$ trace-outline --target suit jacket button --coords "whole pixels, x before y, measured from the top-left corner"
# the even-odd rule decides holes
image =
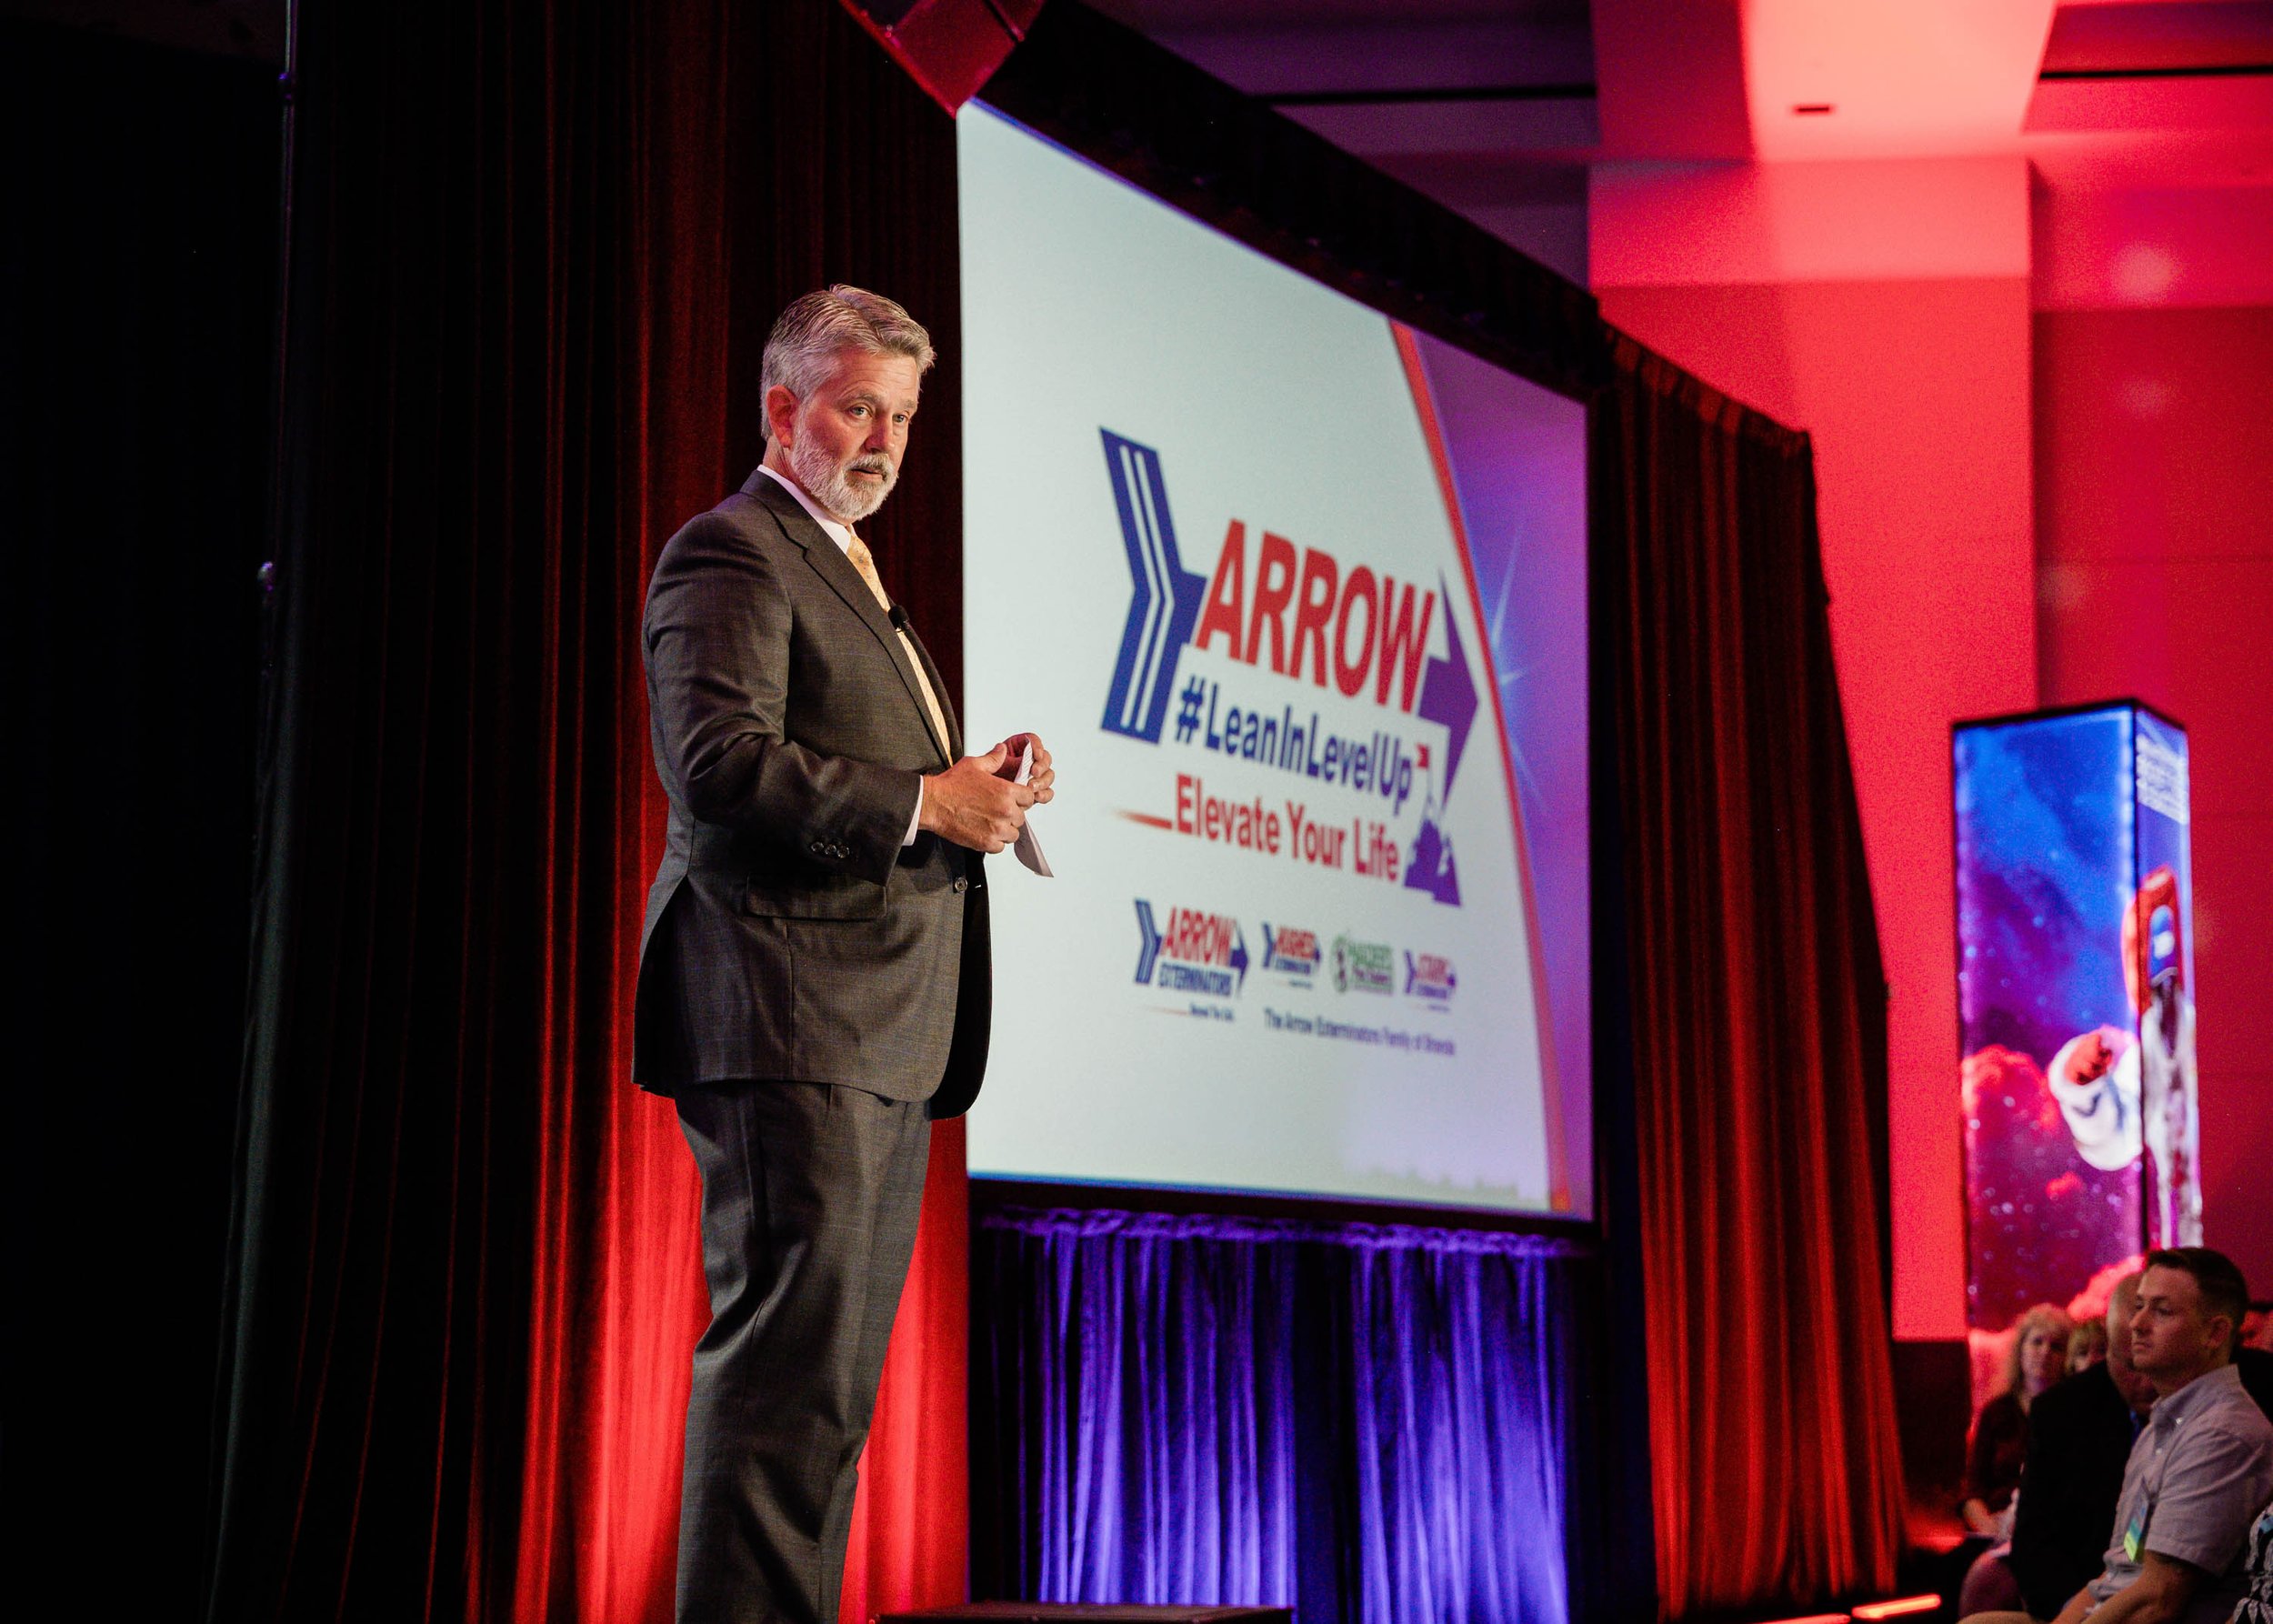
[[[953,890],[958,894],[967,890],[969,883],[966,877],[958,877],[953,883]]]

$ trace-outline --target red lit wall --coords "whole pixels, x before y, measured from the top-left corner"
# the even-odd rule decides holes
[[[2185,721],[2189,730],[2206,1240],[2236,1258],[2259,1297],[2273,1291],[2273,1048],[2262,1041],[2273,1029],[2273,305],[2237,307],[2050,309],[2035,317],[2039,691],[2047,705],[2132,695]]]
[[[2037,702],[2027,180],[2019,164],[1789,165],[1752,187],[1736,167],[1669,190],[1650,173],[1596,187],[1590,250],[1607,318],[1721,388],[1814,437],[1833,633],[1888,982],[1895,1336],[1906,1340],[1962,1338],[1965,1276],[1958,1128],[1948,729],[1955,719],[2029,707]]]
[[[1958,1129],[1948,730],[1954,719],[2042,706],[2136,696],[2190,727],[2207,1238],[2235,1256],[2261,1295],[2273,1295],[2273,1053],[2255,1041],[2273,1026],[2273,189],[2258,183],[2178,194],[2100,189],[2071,172],[2053,189],[2021,159],[1597,165],[1589,195],[1589,269],[1607,318],[1722,388],[1815,436],[1831,617],[1889,984],[1896,1336],[1908,1342],[1962,1338],[1964,1268]]]

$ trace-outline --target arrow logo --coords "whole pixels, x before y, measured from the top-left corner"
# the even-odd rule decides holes
[[[1154,922],[1150,905],[1146,899],[1136,899],[1135,905],[1140,933],[1140,957],[1135,977],[1137,984],[1148,984],[1151,980],[1162,943],[1162,937]]]
[[[1105,729],[1158,744],[1180,655],[1196,625],[1207,584],[1201,576],[1183,569],[1169,512],[1157,451],[1100,429],[1134,588],[1102,724]]]

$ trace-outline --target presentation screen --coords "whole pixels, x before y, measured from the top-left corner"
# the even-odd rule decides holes
[[[1055,754],[1060,793],[1032,822],[1052,878],[998,857],[987,867],[996,942],[992,1059],[968,1136],[970,1170],[983,1178],[1171,1187],[1587,1216],[1590,1208],[1584,409],[1275,263],[976,104],[959,116],[966,483],[966,714],[973,747],[1031,729]]]

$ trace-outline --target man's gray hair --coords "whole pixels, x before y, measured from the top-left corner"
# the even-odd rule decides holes
[[[916,362],[919,375],[931,367],[936,356],[928,334],[899,304],[880,295],[848,285],[837,285],[800,296],[785,309],[771,330],[762,358],[761,388],[766,391],[780,384],[803,399],[823,382],[839,351],[849,348],[883,356],[902,356]]]

